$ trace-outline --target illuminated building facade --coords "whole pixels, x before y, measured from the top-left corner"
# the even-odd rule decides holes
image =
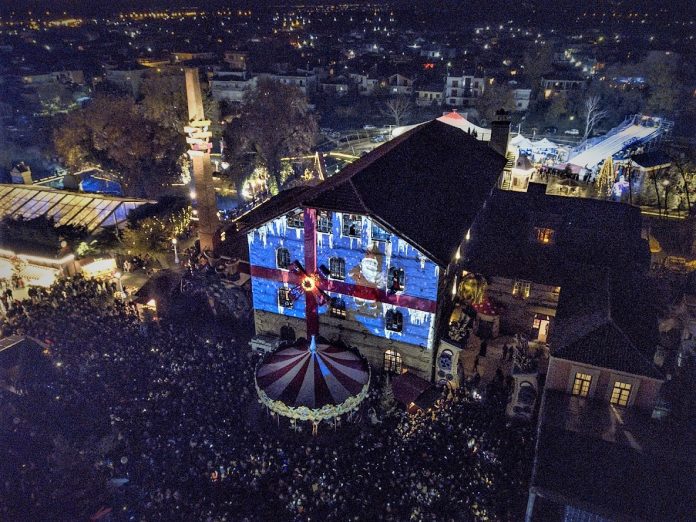
[[[235,224],[238,232],[246,233],[254,304],[256,333],[291,337],[318,334],[328,339],[339,339],[360,350],[374,367],[396,372],[408,369],[431,381],[440,323],[449,300],[446,288],[450,277],[447,270],[462,239],[500,176],[506,160],[484,143],[448,124],[434,120],[395,138],[316,187],[289,189],[256,209]]]

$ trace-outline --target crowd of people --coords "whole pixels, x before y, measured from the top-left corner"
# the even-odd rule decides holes
[[[516,520],[523,518],[534,436],[530,426],[512,425],[504,417],[505,385],[496,381],[485,390],[466,385],[456,390],[446,390],[432,409],[412,416],[396,408],[385,409],[378,378],[363,408],[378,412],[378,422],[344,423],[336,430],[327,426],[314,438],[307,426],[299,433],[263,410],[254,392],[253,374],[258,358],[247,348],[248,324],[207,326],[204,330],[162,319],[158,325],[142,329],[135,311],[113,297],[114,287],[77,277],[58,282],[9,315],[3,323],[3,334],[27,334],[43,342],[42,365],[34,365],[22,378],[19,395],[8,395],[0,405],[0,438],[5,452],[0,462],[0,520],[86,520],[100,509],[111,509],[114,520],[213,521],[383,520],[387,521]]]

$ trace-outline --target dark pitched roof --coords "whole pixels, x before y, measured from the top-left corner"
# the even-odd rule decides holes
[[[647,242],[641,238],[641,218],[639,208],[625,204],[598,200],[547,195],[532,182],[528,192],[495,190],[476,220],[471,232],[470,240],[462,245],[463,268],[487,275],[522,279],[560,287],[569,274],[593,267],[634,268],[647,268],[649,264],[649,252]],[[535,241],[535,227],[554,229],[554,240],[552,244],[540,244]]]
[[[646,282],[629,273],[618,273],[610,274],[607,270],[593,273],[578,274],[562,287],[553,331],[549,340],[554,357],[662,380],[662,373],[653,365],[653,356],[659,339],[656,314],[649,295],[649,288]]]
[[[534,468],[530,490],[557,503],[572,505],[616,521],[661,521],[692,520],[696,504],[696,485],[689,470],[694,469],[696,451],[693,435],[673,428],[671,424],[652,419],[649,412],[642,412],[633,408],[621,412],[620,421],[611,404],[574,397],[546,389],[542,403]]]
[[[448,124],[433,120],[390,141],[345,168],[340,173],[314,188],[303,200],[306,205],[330,210],[359,212],[375,217],[421,249],[442,266],[447,266],[459,243],[494,186],[505,164],[505,159],[482,142]]]
[[[337,174],[313,188],[304,187],[285,191],[244,216],[238,222],[236,231],[246,231],[298,206],[304,206],[342,212],[359,213],[373,217],[409,241],[442,266],[447,266],[452,256],[496,182],[505,164],[505,159],[482,142],[455,127],[434,120],[417,127],[382,145],[349,165]]]

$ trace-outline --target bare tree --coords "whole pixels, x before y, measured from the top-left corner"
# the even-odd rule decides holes
[[[381,111],[383,115],[392,118],[396,127],[400,126],[402,121],[410,116],[413,106],[411,100],[404,96],[397,96],[386,101],[382,110]]]
[[[600,108],[600,97],[596,95],[592,95],[586,99],[582,108],[582,113],[585,119],[585,127],[583,137],[583,141],[586,140],[594,129],[596,125],[608,115],[608,111]]]

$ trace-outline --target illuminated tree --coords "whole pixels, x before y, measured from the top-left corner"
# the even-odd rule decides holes
[[[258,82],[256,89],[248,91],[241,106],[239,116],[227,125],[224,133],[226,157],[243,182],[244,174],[250,172],[258,163],[265,165],[278,187],[282,188],[282,165],[281,158],[305,154],[310,151],[315,142],[318,129],[316,119],[310,112],[306,96],[296,87],[282,84],[273,80],[263,79]]]
[[[607,115],[608,111],[601,108],[600,104],[601,102],[600,97],[596,95],[590,95],[585,101],[582,107],[582,115],[585,121],[583,137],[583,141],[588,138],[598,123],[604,119]]]

